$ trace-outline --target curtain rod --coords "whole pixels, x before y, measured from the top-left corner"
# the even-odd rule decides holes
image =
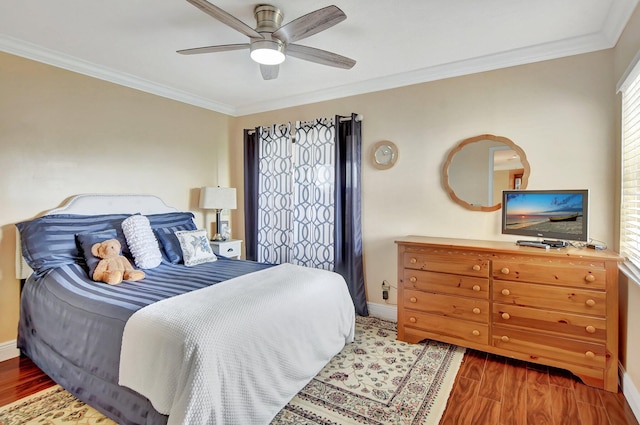
[[[363,121],[364,117],[363,114],[357,114],[355,118],[356,121],[359,122]],[[342,122],[346,121],[351,120],[351,117],[349,116],[347,117],[340,117],[340,121]],[[255,133],[255,128],[250,128],[252,129],[245,129],[250,135]]]
[[[357,114],[355,118],[356,121],[359,122],[363,121],[364,117],[363,114]],[[348,117],[341,117],[340,119],[341,123],[342,121],[346,121],[351,120],[351,116],[346,116]]]

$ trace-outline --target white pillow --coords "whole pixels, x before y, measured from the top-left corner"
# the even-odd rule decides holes
[[[176,231],[175,234],[179,241],[182,251],[185,266],[192,266],[208,262],[212,262],[218,260],[212,250],[207,235],[206,230],[202,229],[203,230],[188,230]]]
[[[126,239],[127,244],[137,267],[143,269],[149,269],[154,268],[160,265],[162,260],[162,254],[160,250],[159,245],[151,228],[149,220],[146,216],[140,215],[133,215],[122,221],[122,229]]]

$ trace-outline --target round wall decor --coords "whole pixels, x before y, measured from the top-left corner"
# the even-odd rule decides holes
[[[371,158],[373,166],[379,169],[387,169],[392,167],[395,163],[398,157],[398,150],[396,146],[393,142],[387,141],[380,141],[375,144],[372,148],[371,153]]]

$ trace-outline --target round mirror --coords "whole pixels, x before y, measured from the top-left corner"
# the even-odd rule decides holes
[[[444,164],[442,172],[442,179],[445,190],[453,201],[468,209],[476,211],[494,211],[501,208],[502,190],[519,189],[526,189],[530,170],[524,151],[509,139],[505,137],[486,134],[463,140],[451,150]]]

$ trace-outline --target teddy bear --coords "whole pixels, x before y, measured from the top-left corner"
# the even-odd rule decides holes
[[[140,270],[135,270],[127,258],[121,255],[121,243],[116,239],[110,239],[92,245],[91,252],[96,257],[101,258],[93,274],[93,281],[102,281],[111,285],[115,285],[120,283],[124,280],[135,281],[145,278],[145,273]]]

